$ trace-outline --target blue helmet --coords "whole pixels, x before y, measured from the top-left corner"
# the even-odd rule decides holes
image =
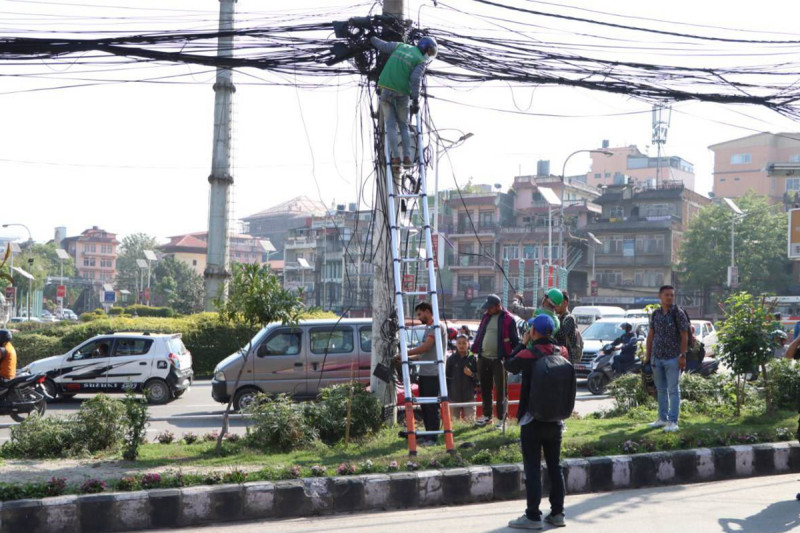
[[[419,42],[417,46],[424,55],[432,57],[436,56],[438,52],[438,46],[435,39],[429,36],[424,36]]]

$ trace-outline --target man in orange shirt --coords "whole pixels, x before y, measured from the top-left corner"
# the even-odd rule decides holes
[[[10,331],[4,329],[0,329],[0,380],[11,380],[15,378],[17,366],[17,357],[15,349],[11,343],[12,335]]]

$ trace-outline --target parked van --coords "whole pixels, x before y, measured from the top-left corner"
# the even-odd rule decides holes
[[[279,394],[284,393],[298,399],[307,399],[316,397],[320,389],[332,385],[349,382],[353,378],[368,385],[370,377],[372,318],[360,319],[330,319],[304,320],[295,326],[285,326],[279,323],[270,324],[255,335],[250,345],[224,359],[215,368],[212,383],[212,398],[218,402],[226,403],[233,397],[233,408],[239,410],[250,404],[258,393]],[[242,373],[238,387],[234,390],[236,378],[241,369]],[[249,352],[245,362],[245,351],[249,347]]]
[[[619,307],[607,306],[577,306],[570,313],[575,317],[578,327],[581,331],[601,318],[625,318],[626,314],[625,310]]]

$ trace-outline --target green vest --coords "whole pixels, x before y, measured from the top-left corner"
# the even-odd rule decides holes
[[[381,72],[379,79],[379,87],[386,88],[403,95],[410,96],[411,91],[410,86],[410,77],[413,70],[419,65],[425,62],[425,58],[421,51],[416,46],[400,43],[395,49]]]

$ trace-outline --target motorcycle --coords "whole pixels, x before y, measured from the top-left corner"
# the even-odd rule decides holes
[[[624,374],[632,373],[637,374],[641,372],[642,363],[638,358],[620,373],[614,369],[612,364],[616,356],[615,347],[611,344],[607,344],[602,348],[600,353],[592,364],[592,370],[587,378],[587,386],[590,392],[595,395],[602,395],[610,382]]]
[[[40,416],[45,414],[48,395],[44,388],[45,374],[36,375],[28,374],[22,374],[11,380],[0,384],[0,415],[9,415],[17,422],[22,422],[36,412]]]

